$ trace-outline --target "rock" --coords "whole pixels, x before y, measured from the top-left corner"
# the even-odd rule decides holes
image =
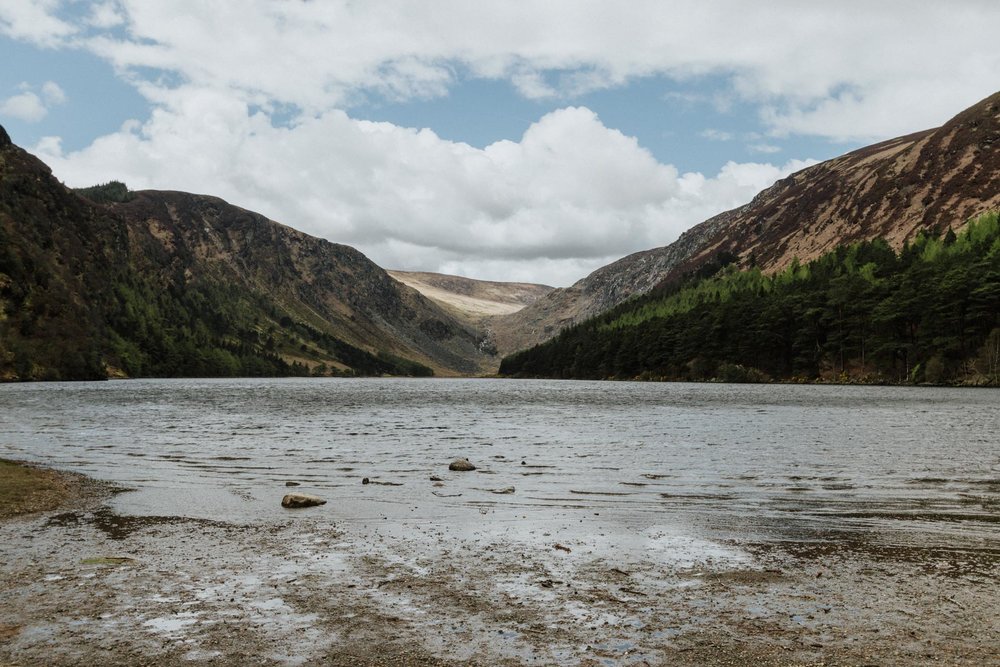
[[[295,487],[300,486],[300,483],[292,481],[286,481],[285,486],[288,487]]]
[[[296,508],[316,506],[326,504],[327,501],[317,496],[295,492],[287,494],[282,498],[281,505],[286,508]]]
[[[449,466],[449,470],[454,471],[473,471],[477,468],[466,458],[456,458]]]

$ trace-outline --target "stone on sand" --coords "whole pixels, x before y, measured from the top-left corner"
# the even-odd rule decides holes
[[[458,458],[453,460],[449,466],[449,470],[454,471],[473,471],[477,468],[466,458]]]
[[[326,504],[327,501],[317,496],[298,492],[294,492],[285,495],[282,500],[281,505],[286,508],[295,508],[308,507]]]

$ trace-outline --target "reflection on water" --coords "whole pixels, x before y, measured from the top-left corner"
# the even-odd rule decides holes
[[[698,525],[729,536],[806,537],[835,529],[901,543],[918,539],[958,547],[1000,549],[1000,391],[914,388],[668,384],[469,380],[242,379],[238,380],[149,380],[99,383],[0,385],[0,456],[41,461],[137,488],[113,501],[121,514],[157,516],[175,515],[249,523],[288,517],[276,502],[290,480],[330,500],[329,509],[348,521],[393,518],[459,521],[478,516],[501,522],[552,515],[563,519],[594,514],[637,531],[664,523]],[[448,472],[449,460],[468,456],[479,468],[471,473]]]

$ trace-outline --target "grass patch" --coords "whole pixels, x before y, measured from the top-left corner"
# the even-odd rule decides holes
[[[70,495],[72,482],[69,477],[58,472],[0,458],[0,519],[26,513],[43,511],[55,508]]]
[[[135,559],[127,557],[94,557],[90,558],[82,559],[81,563],[85,565],[119,565],[131,563]]]

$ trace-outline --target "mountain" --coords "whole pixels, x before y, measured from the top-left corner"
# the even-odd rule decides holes
[[[353,248],[314,238],[213,197],[176,192],[130,192],[119,183],[74,192],[61,185],[42,162],[14,145],[0,127],[0,377],[8,379],[77,379],[121,375],[431,374],[475,374],[495,362],[479,350],[482,335],[415,290],[400,283]]]
[[[758,267],[740,270],[733,264],[712,267],[623,303],[601,315],[568,328],[549,341],[504,358],[499,371],[501,375],[590,379],[648,379],[740,382],[781,381],[1000,385],[1000,213],[995,211],[973,218],[959,234],[950,229],[940,236],[920,232],[898,252],[883,238],[840,246],[807,263],[792,262],[785,270],[766,274]]]
[[[633,254],[592,273],[568,288],[555,290],[519,312],[493,320],[499,350],[504,354],[550,339],[563,328],[603,312],[624,301],[691,272],[721,256],[735,259],[743,266],[756,265],[769,272],[786,268],[793,260],[808,261],[840,245],[882,237],[896,250],[923,230],[960,230],[972,216],[1000,207],[1000,92],[959,114],[943,126],[875,144],[797,172],[766,189],[747,205],[722,213],[690,229],[669,246]]]
[[[415,289],[440,304],[466,316],[475,317],[509,314],[516,312],[533,303],[555,288],[549,286],[531,283],[502,282],[486,281],[438,273],[395,271],[389,270],[389,276]]]
[[[530,283],[498,282],[477,280],[463,277],[425,272],[388,271],[393,278],[415,289],[473,329],[484,332],[481,350],[496,353],[495,340],[492,330],[492,323],[496,318],[513,314],[536,302],[555,289],[549,286]]]

